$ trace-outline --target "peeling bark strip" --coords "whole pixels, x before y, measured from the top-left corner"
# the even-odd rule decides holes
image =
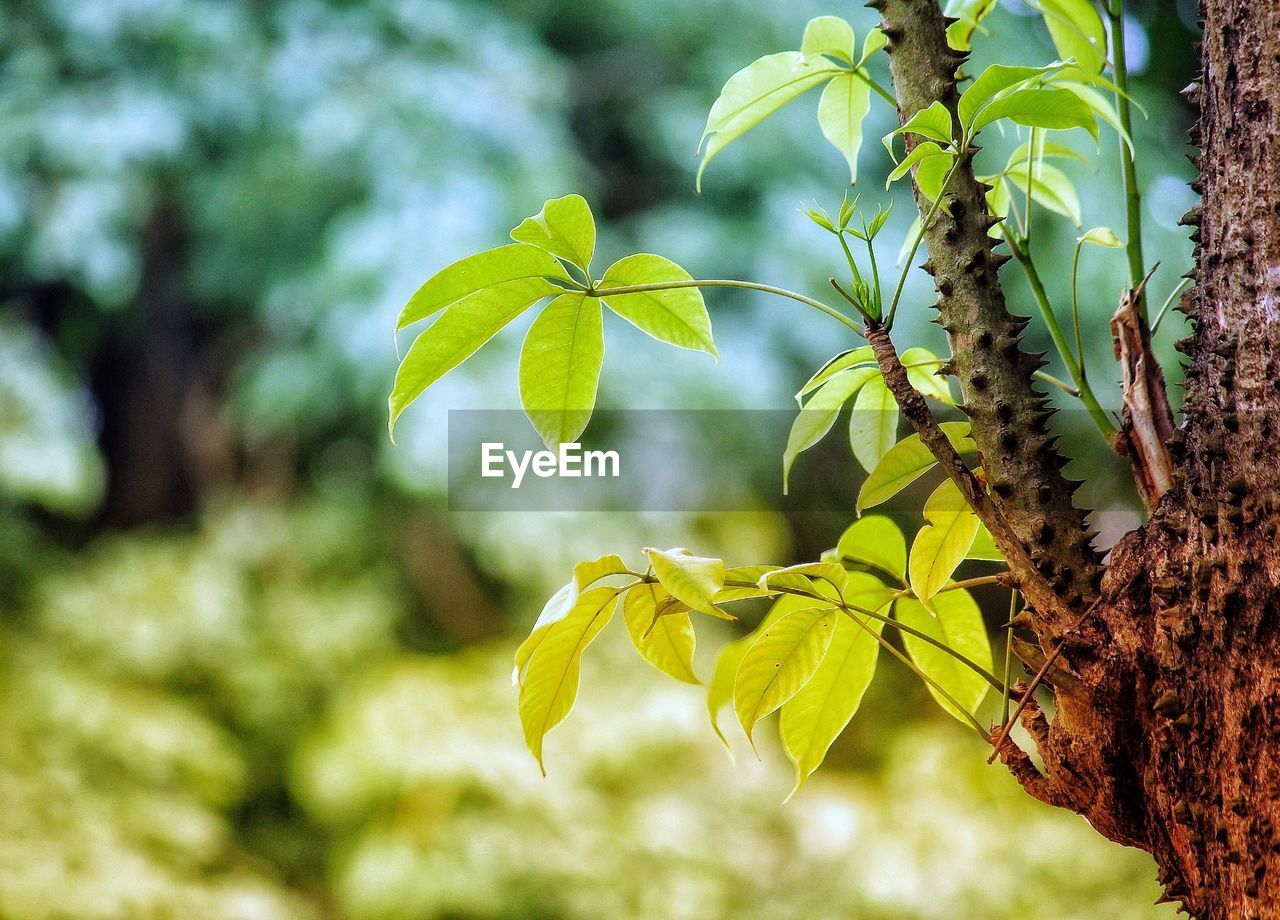
[[[1167,445],[1174,433],[1173,416],[1168,401],[1164,375],[1151,349],[1150,332],[1141,309],[1143,280],[1136,291],[1126,291],[1111,322],[1116,358],[1122,370],[1123,413],[1121,429],[1115,441],[1116,450],[1130,458],[1139,491],[1148,513],[1153,511],[1161,498],[1173,485],[1173,462]]]
[[[1075,486],[1060,471],[1066,463],[1045,423],[1052,413],[1046,397],[1032,387],[1032,374],[1044,364],[1043,356],[1022,351],[1019,336],[1029,320],[1009,314],[997,275],[1009,256],[993,254],[984,187],[975,180],[971,162],[975,149],[966,152],[946,193],[946,205],[922,237],[930,258],[925,267],[934,277],[938,293],[938,321],[948,334],[954,357],[947,369],[959,378],[965,411],[971,417],[973,437],[983,454],[994,499],[1038,568],[1065,600],[1077,605],[1096,597],[1099,562],[1082,514],[1072,503]],[[872,0],[868,5],[881,12],[901,122],[936,101],[942,101],[958,124],[956,69],[967,57],[947,46],[945,21],[937,0]],[[922,221],[931,204],[915,189]]]

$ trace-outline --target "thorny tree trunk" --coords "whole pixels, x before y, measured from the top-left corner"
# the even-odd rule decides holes
[[[1196,321],[1195,333],[1180,347],[1191,356],[1183,427],[1170,440],[1172,483],[1147,524],[1116,546],[1092,607],[1094,557],[1076,548],[1077,520],[1062,504],[1059,468],[1039,454],[1044,411],[1028,379],[1036,359],[1023,354],[993,276],[1001,260],[977,234],[986,218],[968,168],[948,195],[952,213],[926,236],[931,270],[938,285],[940,318],[952,341],[954,364],[990,474],[1019,479],[990,497],[1026,550],[1009,565],[1034,607],[1033,626],[1045,654],[1065,640],[1059,665],[1076,679],[1057,679],[1052,721],[1032,703],[1022,717],[1045,762],[1043,772],[1009,741],[1000,746],[1001,758],[1033,796],[1084,815],[1106,837],[1153,853],[1168,895],[1201,920],[1280,917],[1280,457],[1275,446],[1280,435],[1280,5],[1270,0],[1204,0],[1203,77],[1190,93],[1203,112],[1191,140],[1203,150],[1196,187],[1203,200],[1184,220],[1196,228],[1196,283],[1181,305]],[[954,108],[957,55],[947,50],[937,0],[872,0],[882,18],[903,118],[937,99]]]

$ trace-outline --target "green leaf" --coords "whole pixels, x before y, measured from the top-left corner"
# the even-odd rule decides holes
[[[737,670],[734,688],[734,706],[744,731],[750,741],[756,723],[791,699],[813,675],[822,661],[832,641],[837,618],[842,615],[832,606],[817,606],[787,614],[765,630],[744,656]]]
[[[628,574],[628,569],[623,559],[618,554],[606,554],[594,560],[580,562],[573,567],[574,581],[578,591],[585,590],[600,579],[611,576]]]
[[[889,499],[929,470],[936,462],[932,454],[921,441],[918,434],[912,434],[889,450],[864,482],[860,490],[857,503],[858,511],[877,505]],[[969,422],[944,422],[939,425],[955,449],[962,454],[977,451],[976,445],[969,436]]]
[[[1080,200],[1073,183],[1062,171],[1047,163],[1040,163],[1035,166],[1031,176],[1032,200],[1051,210],[1069,218],[1078,226],[1081,222]],[[1023,170],[1016,170],[1007,174],[1005,178],[1025,194],[1027,187],[1027,173]]]
[[[564,294],[552,301],[539,315],[529,329],[520,355],[518,376],[522,407],[532,424],[549,448],[575,441],[587,425],[594,407],[604,353],[602,314],[599,300],[578,294]]]
[[[708,685],[707,706],[709,719],[713,729],[732,757],[732,752],[728,742],[718,724],[718,714],[723,707],[733,702],[734,682],[738,667],[745,654],[762,634],[786,614],[808,608],[812,603],[809,599],[793,595],[783,595],[776,600],[762,621],[752,633],[723,645],[716,655],[712,678]],[[742,567],[747,568],[770,568],[766,567]]]
[[[1120,121],[1116,110],[1104,96],[1092,87],[1073,82],[1066,82],[1061,84],[1062,89],[1070,92],[1086,104],[1095,115],[1100,118],[1116,131],[1119,136],[1132,152],[1134,143]]]
[[[783,747],[796,769],[796,781],[792,796],[822,763],[831,745],[856,714],[866,690],[873,679],[880,646],[878,638],[884,623],[867,617],[854,620],[855,615],[841,615],[834,621],[834,633],[826,655],[810,679],[781,709],[779,729]]]
[[[856,39],[854,31],[847,21],[835,16],[821,16],[810,20],[807,24],[802,38],[801,53],[807,57],[814,58],[826,55],[837,57],[852,64],[856,45]]]
[[[588,204],[580,195],[573,194],[546,201],[538,213],[524,220],[510,233],[513,239],[536,246],[557,257],[565,259],[586,272],[589,268],[595,245],[595,229],[594,220]]]
[[[900,598],[895,605],[895,615],[898,620],[961,653],[990,672],[992,665],[990,644],[978,606],[969,593],[961,588],[937,594],[931,601],[932,613],[915,598]],[[938,683],[968,712],[973,713],[986,695],[989,685],[982,677],[943,651],[916,637],[904,632],[900,636],[908,653],[920,670]],[[930,685],[929,691],[944,710],[967,724],[967,720]]]
[[[724,588],[725,567],[722,560],[695,556],[682,549],[672,549],[664,552],[647,547],[644,552],[648,557],[658,580],[671,595],[691,608],[715,617],[726,618],[725,614],[717,609],[713,603],[714,596]]]
[[[716,735],[733,756],[730,745],[719,725],[718,719],[720,710],[733,701],[734,684],[737,670],[744,656],[756,640],[756,635],[748,635],[725,644],[718,651],[715,659],[712,678],[709,683],[706,703],[709,721]]]
[[[944,150],[932,141],[925,141],[916,145],[898,165],[889,173],[886,184],[886,188],[906,175],[912,167],[926,160],[934,158],[942,158],[948,169],[954,155],[948,151]]]
[[[878,367],[855,367],[836,374],[820,387],[798,413],[790,431],[783,459],[784,494],[789,487],[789,472],[797,456],[820,441],[832,427],[842,407],[865,383],[879,376]]]
[[[856,459],[868,471],[873,469],[896,441],[899,413],[897,403],[881,378],[875,378],[868,381],[858,393],[850,418],[850,443]]]
[[[545,279],[552,278],[568,281],[568,276],[560,263],[543,250],[521,243],[513,243],[467,257],[451,264],[430,277],[412,296],[399,315],[396,325],[397,332],[467,298],[474,296],[507,300],[528,295],[547,296],[558,293],[562,290]]]
[[[816,372],[808,380],[796,395],[797,402],[801,403],[801,397],[811,392],[841,372],[857,366],[874,366],[876,362],[872,347],[867,345],[840,353],[829,360]]]
[[[1041,134],[1037,139],[1036,147],[1037,153],[1035,158],[1037,162],[1049,158],[1070,159],[1086,163],[1090,160],[1071,147],[1048,140]],[[1006,173],[1017,169],[1026,170],[1026,163],[1030,156],[1030,141],[1021,144],[1012,152],[1005,168]]]
[[[518,648],[515,657],[512,678],[513,684],[519,684],[523,677],[523,671],[533,653],[544,638],[552,625],[565,617],[573,608],[578,596],[578,586],[574,580],[561,587],[546,603],[529,634]]]
[[[1124,243],[1115,235],[1114,231],[1107,227],[1093,227],[1078,238],[1077,242],[1083,244],[1091,244],[1107,248],[1124,248]]]
[[[948,381],[937,373],[943,362],[937,355],[925,348],[919,346],[910,348],[903,352],[900,359],[906,370],[908,378],[914,388],[922,394],[950,406],[955,405]]]
[[[922,220],[917,212],[904,238],[895,261],[895,265],[901,266],[911,253],[913,245],[922,232]]]
[[[935,101],[928,107],[918,111],[904,124],[887,137],[886,141],[899,134],[912,133],[937,142],[944,147],[952,144],[954,140],[954,127],[951,113],[941,101]]]
[[[954,157],[929,157],[920,162],[916,169],[915,179],[918,187],[923,195],[931,202],[935,201],[942,193],[944,184],[948,174],[953,167]],[[944,205],[943,209],[950,216],[950,205]]]
[[[654,254],[635,254],[619,260],[609,267],[599,285],[599,294],[610,309],[639,329],[657,340],[683,348],[717,355],[710,321],[701,291],[695,287],[626,294],[609,294],[609,288],[694,280],[684,269],[667,259]]]
[[[873,55],[887,45],[887,39],[880,27],[876,26],[871,29],[864,38],[863,51],[857,64],[858,68],[862,68],[870,58]]]
[[[700,683],[693,669],[693,656],[695,649],[696,638],[690,615],[682,612],[661,616],[657,615],[657,604],[666,594],[653,584],[640,584],[629,589],[623,603],[624,619],[633,643],[642,656],[656,668],[679,680],[694,684]]]
[[[827,84],[821,95],[818,110],[818,119],[823,135],[845,158],[849,166],[851,183],[856,183],[858,154],[863,140],[863,121],[871,106],[871,89],[867,81],[850,73],[837,76]]]
[[[749,565],[727,568],[724,577],[726,586],[714,596],[714,602],[718,604],[752,598],[768,597],[777,592],[757,587],[759,580],[765,574],[781,567],[773,565]],[[730,586],[729,582],[747,582],[751,587],[737,586]]]
[[[389,400],[389,431],[394,435],[394,426],[400,414],[432,384],[464,361],[526,309],[549,294],[547,282],[531,280],[490,287],[454,303],[430,326],[418,335],[400,364]]]
[[[847,606],[861,612],[880,611],[892,602],[898,595],[897,591],[888,587],[875,575],[865,572],[849,572],[842,595]]]
[[[949,477],[943,481],[926,501],[923,512],[926,523],[918,532],[911,549],[909,564],[910,584],[917,597],[927,603],[950,579],[956,568],[967,556],[980,526],[978,520],[953,482]]]
[[[536,759],[544,775],[543,746],[544,736],[567,716],[576,700],[582,654],[612,617],[619,592],[616,588],[595,588],[579,595],[571,610],[548,629],[529,659],[519,694],[519,714],[527,746]]]
[[[981,561],[1004,562],[1004,557],[985,525],[980,525],[976,536],[966,558]]]
[[[842,565],[832,562],[809,562],[771,570],[761,575],[757,585],[763,590],[786,588],[813,592],[834,600],[840,599],[847,583],[848,574]]]
[[[978,113],[986,103],[1004,91],[1037,78],[1046,77],[1062,69],[1062,65],[1050,65],[1046,67],[1038,67],[994,64],[987,67],[961,95],[957,110],[962,125],[967,129],[971,128]]]
[[[1101,19],[1091,0],[1039,0],[1040,8],[1054,44],[1062,60],[1074,59],[1081,70],[1095,75],[1101,72],[1106,62],[1107,36]]]
[[[973,34],[978,30],[982,21],[997,6],[997,0],[949,0],[944,11],[945,15],[959,20],[947,27],[948,44],[956,50],[970,51]]]
[[[1020,125],[1057,130],[1084,128],[1096,140],[1098,136],[1098,127],[1091,108],[1070,90],[1061,88],[1027,87],[1001,96],[984,107],[974,120],[973,129],[975,133],[983,127],[1001,118],[1006,118]]]
[[[900,529],[890,518],[880,515],[868,515],[855,522],[843,533],[837,545],[837,553],[841,558],[869,565],[894,576],[900,581],[905,581],[907,556],[905,540]]]
[[[736,73],[727,81],[709,114],[700,147],[704,155],[698,170],[696,185],[700,192],[702,174],[718,153],[761,121],[804,93],[844,70],[820,57],[808,57],[802,52],[783,52],[762,57]]]

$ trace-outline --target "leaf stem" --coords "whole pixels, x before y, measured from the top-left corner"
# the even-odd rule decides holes
[[[961,653],[923,632],[873,610],[832,598],[814,591],[771,585],[768,590],[817,600],[825,604],[830,604],[843,610],[869,616],[932,645],[952,657],[972,670],[997,690],[1004,691],[1004,685],[992,674],[984,668]],[[756,587],[756,583],[743,581],[725,580],[725,587]],[[905,592],[900,592],[894,597],[904,596]],[[953,588],[961,586],[957,583]]]
[[[1099,404],[1088,382],[1083,377],[1051,305],[1042,280],[1029,253],[1009,230],[1002,225],[1005,238],[1013,255],[1023,269],[1052,340],[1079,392],[1079,398],[1108,444],[1117,431]]]
[[[1142,242],[1140,194],[1137,181],[1133,151],[1123,137],[1118,139],[1124,192],[1126,201],[1127,235],[1126,251],[1128,258],[1130,288],[1136,291],[1141,300],[1140,307],[1145,309],[1145,297],[1138,286],[1145,273]],[[1115,93],[1118,119],[1127,137],[1132,138],[1132,123],[1125,40],[1124,13],[1124,0],[1111,0],[1106,4],[1110,27],[1112,62],[1117,92]]]
[[[1181,294],[1185,292],[1192,284],[1191,279],[1183,279],[1181,283],[1175,287],[1166,299],[1153,320],[1150,331],[1151,335],[1154,336],[1158,330],[1164,317]]]
[[[941,204],[953,178],[959,170],[962,160],[961,156],[957,155],[939,190],[938,194],[924,220],[910,250],[899,277],[893,298],[884,321],[885,331],[891,331],[898,304],[904,287],[907,274],[912,266],[915,255],[924,236],[941,208]]]
[[[895,109],[897,108],[897,99],[886,89],[865,72],[865,68],[861,66],[857,66],[852,69],[852,74],[866,83],[879,95]]]
[[[836,319],[861,336],[863,330],[854,320],[847,315],[818,301],[801,294],[773,286],[759,283],[727,279],[692,279],[687,281],[675,281],[604,288],[592,288],[587,292],[592,296],[602,297],[612,295],[617,295],[689,288],[712,287],[736,288],[763,292],[791,299],[810,307]]]

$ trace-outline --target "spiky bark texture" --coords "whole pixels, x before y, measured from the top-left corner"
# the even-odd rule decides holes
[[[1021,716],[1044,761],[1043,771],[1010,741],[1000,745],[999,756],[1032,795],[1083,815],[1106,837],[1153,853],[1168,897],[1202,920],[1280,917],[1280,468],[1275,446],[1280,430],[1280,4],[1240,0],[1205,0],[1204,76],[1190,94],[1203,108],[1191,141],[1203,149],[1196,188],[1204,203],[1186,216],[1197,242],[1195,284],[1182,304],[1197,326],[1182,348],[1191,356],[1183,428],[1171,437],[1172,483],[1147,524],[1116,545],[1092,607],[1070,599],[1083,618],[1075,631],[1036,627],[1044,654],[1060,648],[1051,718],[1032,702]],[[961,384],[989,475],[1019,499],[1019,534],[1033,554],[1053,546],[1072,559],[1089,558],[1052,455],[1042,400],[1030,392],[1029,374],[1036,364],[1017,350],[1018,323],[1005,310],[985,232],[980,189],[967,171],[955,191],[952,213],[925,237]],[[945,23],[936,0],[874,0],[889,36],[895,86],[905,115],[938,99],[954,108],[957,55],[945,46]],[[1054,574],[1085,596],[1089,581],[1071,572]],[[1014,578],[1035,576],[1010,556]]]
[[[1033,375],[1044,364],[1043,355],[1022,351],[1019,338],[1029,319],[1010,315],[997,275],[1009,256],[994,253],[984,187],[974,178],[971,149],[966,152],[944,195],[946,207],[923,232],[929,259],[924,268],[933,275],[938,293],[938,321],[947,332],[954,356],[946,369],[958,378],[974,438],[982,452],[993,497],[1043,575],[1064,599],[1077,603],[1091,599],[1097,591],[1098,561],[1082,513],[1071,501],[1075,486],[1060,472],[1066,462],[1046,424],[1052,413],[1044,396],[1032,387]],[[870,5],[881,12],[901,120],[939,100],[950,110],[956,124],[959,95],[955,72],[966,56],[949,48],[937,0],[874,0]],[[930,204],[917,190],[917,201],[923,218]]]

